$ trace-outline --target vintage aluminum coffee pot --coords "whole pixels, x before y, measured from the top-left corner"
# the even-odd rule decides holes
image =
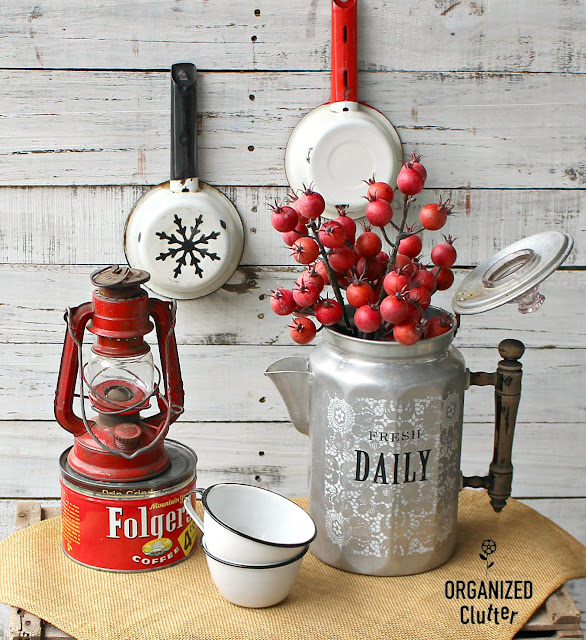
[[[310,510],[319,530],[311,547],[312,553],[328,564],[344,570],[371,575],[407,575],[430,570],[446,562],[455,550],[458,496],[462,486],[487,488],[494,510],[501,511],[510,495],[513,471],[511,456],[514,429],[521,389],[521,357],[525,347],[517,340],[503,340],[498,347],[502,359],[495,373],[473,373],[467,370],[461,353],[452,344],[457,328],[456,322],[448,333],[407,346],[396,343],[364,340],[324,327],[322,342],[309,355],[285,358],[272,364],[266,372],[281,393],[295,429],[311,437]],[[524,314],[537,308],[544,301],[536,286],[565,260],[572,248],[572,237],[558,231],[534,235],[511,245],[471,272],[454,295],[453,305],[456,315],[478,313],[514,301]],[[463,478],[460,469],[464,398],[464,390],[472,385],[495,385],[495,448],[488,476]],[[427,316],[438,314],[438,309],[429,308]]]
[[[185,446],[165,439],[170,425],[183,411],[184,395],[175,336],[175,304],[149,297],[141,286],[150,279],[147,272],[127,267],[110,266],[92,273],[91,280],[96,287],[91,301],[66,311],[67,328],[55,398],[55,416],[60,425],[74,435],[74,445],[60,456],[64,549],[71,558],[85,565],[116,571],[134,571],[154,568],[181,560],[194,549],[195,531],[182,506],[184,496],[195,484],[196,455]],[[150,347],[144,339],[154,328],[157,334],[161,371],[158,377]],[[85,328],[96,336],[87,363],[83,364],[82,345]],[[84,407],[85,387],[97,416],[87,419]],[[147,417],[141,416],[154,397],[157,401],[157,413]],[[79,417],[74,411],[77,381],[78,385]]]

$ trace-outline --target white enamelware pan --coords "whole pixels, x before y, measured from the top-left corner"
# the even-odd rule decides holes
[[[366,187],[363,181],[375,175],[377,180],[394,183],[402,164],[402,151],[399,136],[388,119],[375,109],[358,101],[357,72],[357,49],[356,26],[358,0],[332,0],[331,101],[318,107],[302,118],[291,134],[285,153],[285,168],[288,181],[294,191],[310,186],[324,197],[326,204],[325,216],[337,216],[336,205],[348,204],[348,214],[355,218],[363,217],[367,203],[365,199]]]
[[[234,206],[227,197],[214,187],[199,181],[197,159],[197,132],[196,67],[189,62],[172,65],[171,74],[171,180],[151,189],[136,202],[126,222],[125,237],[125,251],[129,266],[147,271],[151,276],[147,287],[159,295],[176,299],[189,299],[202,297],[220,288],[232,275],[238,266],[243,251],[244,237],[242,222]]]

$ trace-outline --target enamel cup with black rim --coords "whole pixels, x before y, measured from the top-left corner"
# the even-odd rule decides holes
[[[268,564],[277,563],[298,556],[318,534],[312,517],[300,507],[285,497],[263,488],[239,483],[219,483],[204,489],[196,489],[185,496],[184,503],[186,511],[205,535],[207,549],[212,555],[225,561],[242,564]],[[200,498],[204,509],[203,521],[195,511],[196,498]]]
[[[285,599],[290,592],[298,576],[303,558],[308,550],[308,546],[304,547],[302,551],[293,557],[276,563],[266,564],[238,564],[214,556],[207,548],[207,536],[203,536],[201,545],[205,553],[209,570],[215,585],[224,598],[237,605],[252,608],[261,608],[274,605]]]

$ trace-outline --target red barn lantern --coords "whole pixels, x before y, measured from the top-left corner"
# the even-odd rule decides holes
[[[89,566],[118,571],[149,570],[184,559],[193,549],[195,541],[193,525],[182,510],[182,497],[194,486],[196,455],[180,443],[165,440],[170,425],[183,411],[184,395],[175,336],[175,304],[150,297],[141,286],[151,278],[147,272],[127,267],[110,266],[92,273],[91,280],[96,287],[91,301],[66,311],[67,328],[55,399],[55,416],[60,425],[75,436],[74,445],[61,456],[61,475],[64,549],[73,559]],[[156,328],[161,371],[155,366],[151,350],[144,337]],[[96,336],[87,361],[83,362],[82,345],[85,329]],[[84,405],[86,388],[88,399],[98,415],[86,418]],[[155,398],[158,410],[154,416],[140,416]],[[78,416],[73,408],[76,395],[80,398]]]

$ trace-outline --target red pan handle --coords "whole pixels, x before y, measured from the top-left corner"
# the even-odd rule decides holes
[[[358,97],[357,76],[357,0],[332,0],[332,37],[331,60],[331,95],[330,102],[339,102],[346,101],[357,102]]]

